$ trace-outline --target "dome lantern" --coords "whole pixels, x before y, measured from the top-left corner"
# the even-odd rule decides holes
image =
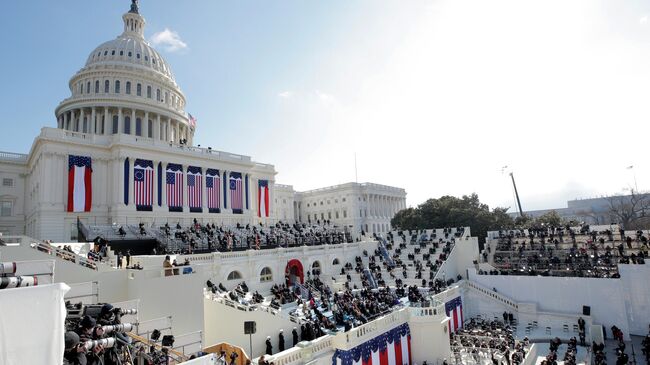
[[[144,27],[146,22],[143,17],[139,14],[139,10],[137,0],[132,0],[132,4],[129,12],[125,13],[122,18],[124,22],[124,29],[123,36],[130,36],[139,38],[144,39]]]

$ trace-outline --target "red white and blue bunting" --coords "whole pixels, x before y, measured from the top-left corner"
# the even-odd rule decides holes
[[[362,344],[350,350],[346,351],[337,349],[332,359],[332,365],[411,365],[411,338],[409,326],[405,323]]]

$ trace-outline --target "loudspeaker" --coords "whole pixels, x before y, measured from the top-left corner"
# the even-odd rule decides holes
[[[244,324],[244,334],[255,334],[256,332],[256,322],[254,321],[245,321]]]
[[[591,310],[590,306],[583,306],[583,315],[588,316],[590,316],[590,312]]]

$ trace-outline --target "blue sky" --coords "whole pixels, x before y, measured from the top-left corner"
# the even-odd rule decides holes
[[[359,179],[407,188],[409,206],[445,194],[460,195],[475,192],[491,206],[514,206],[510,184],[501,167],[507,164],[515,174],[525,210],[563,206],[567,199],[616,193],[633,186],[634,174],[642,191],[650,184],[650,169],[645,154],[650,136],[647,122],[650,78],[650,4],[646,2],[477,0],[391,1],[215,1],[141,0],[140,9],[147,22],[146,39],[178,37],[175,48],[164,42],[156,45],[169,63],[188,101],[186,110],[199,119],[195,143],[226,151],[249,155],[258,161],[276,165],[278,182],[292,184],[299,190],[354,181],[354,154],[357,153]],[[97,45],[118,35],[122,30],[121,16],[130,6],[130,0],[58,1],[5,1],[0,17],[0,41],[4,49],[0,62],[3,84],[0,95],[5,131],[0,150],[26,153],[42,126],[55,126],[54,107],[70,94],[67,83]]]

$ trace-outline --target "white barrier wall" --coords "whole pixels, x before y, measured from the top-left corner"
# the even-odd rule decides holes
[[[621,275],[621,282],[622,286],[621,291],[625,296],[628,319],[630,326],[630,333],[644,336],[648,333],[648,329],[650,325],[650,262],[646,261],[646,265],[619,265],[619,271]]]
[[[611,326],[615,325],[621,329],[628,339],[629,334],[646,335],[649,321],[648,310],[650,291],[649,271],[650,264],[643,265],[621,265],[621,279],[561,277],[482,275],[478,275],[474,269],[469,269],[470,279],[488,288],[496,288],[498,292],[510,297],[518,302],[537,303],[539,310],[569,314],[582,312],[583,305],[591,307],[591,313],[594,323],[603,324],[607,332],[608,338],[611,338]]]
[[[63,296],[70,289],[66,284],[57,284],[0,290],[0,364],[7,365],[38,364],[60,364],[63,358],[64,340],[63,334],[65,330],[64,322],[66,314]]]
[[[244,335],[244,321],[256,321],[256,332],[252,337],[252,357],[257,357],[264,354],[266,337],[270,335],[274,353],[278,351],[278,340],[279,328],[284,330],[285,350],[292,347],[292,328],[297,326],[300,335],[300,325],[292,322],[287,318],[281,315],[274,315],[261,311],[242,311],[204,297],[201,293],[200,297],[203,302],[204,333],[205,347],[225,342],[242,347],[246,352],[250,352],[249,345],[249,335]]]

